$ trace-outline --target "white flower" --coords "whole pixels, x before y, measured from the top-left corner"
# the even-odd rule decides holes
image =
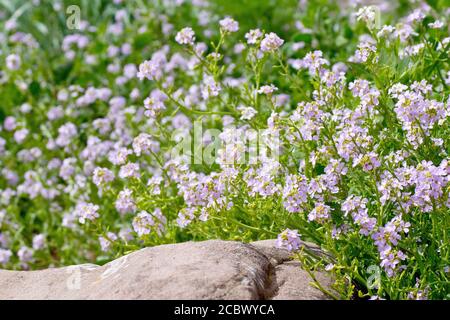
[[[195,34],[191,27],[187,27],[182,29],[177,33],[177,34],[175,38],[176,42],[183,45],[193,45],[195,41]]]

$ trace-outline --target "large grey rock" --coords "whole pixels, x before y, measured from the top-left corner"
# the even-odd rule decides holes
[[[0,270],[0,299],[328,299],[322,292],[310,286],[310,276],[293,261],[287,251],[275,248],[273,240],[245,244],[238,242],[213,240],[202,242],[190,242],[145,248],[120,258],[102,266],[88,264],[36,271],[12,271]],[[330,281],[325,274],[318,274],[319,278],[329,285]]]
[[[291,255],[288,251],[277,248],[274,240],[262,240],[252,244],[261,252],[271,259],[272,264],[275,266],[276,284],[276,290],[271,299],[278,300],[316,300],[329,299],[330,297],[323,294],[323,292],[311,285],[312,279],[308,272],[302,269],[298,261],[291,261]],[[325,272],[313,272],[314,276],[321,286],[335,295],[335,293],[331,288],[333,281]],[[305,243],[301,244],[311,251],[318,255],[325,255],[315,244]]]

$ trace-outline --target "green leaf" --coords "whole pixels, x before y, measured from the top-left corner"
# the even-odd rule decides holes
[[[292,41],[296,42],[300,42],[302,41],[306,43],[311,43],[312,41],[312,36],[311,34],[301,33],[297,33],[299,34],[295,34],[292,38]]]

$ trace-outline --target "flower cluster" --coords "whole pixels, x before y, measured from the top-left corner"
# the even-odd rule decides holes
[[[206,1],[169,1],[141,3],[115,1],[107,5],[105,17],[92,21],[81,21],[77,32],[62,31],[34,38],[43,29],[54,32],[54,27],[30,29],[19,20],[0,21],[0,38],[6,45],[0,52],[5,68],[0,73],[0,264],[1,268],[29,269],[88,261],[102,263],[132,249],[171,242],[217,238],[247,241],[277,237],[276,243],[299,259],[304,267],[333,273],[339,298],[414,299],[447,297],[450,211],[450,175],[449,150],[450,82],[448,9],[439,2],[431,6],[419,0],[392,10],[391,6],[346,8],[316,0],[295,2],[280,0],[287,10],[269,10],[265,2],[257,1],[255,19]],[[34,6],[22,14],[52,17],[62,10],[48,6]],[[373,265],[380,269],[380,285],[375,291],[364,277]],[[321,5],[330,14],[325,20],[307,16]],[[320,257],[302,242],[314,242],[323,252]],[[270,23],[259,19],[270,11]]]

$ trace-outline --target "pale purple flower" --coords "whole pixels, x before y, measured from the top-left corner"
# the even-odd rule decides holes
[[[108,232],[106,235],[106,237],[102,236],[99,237],[99,241],[101,248],[102,251],[105,252],[109,251],[114,241],[118,239],[117,235],[116,234],[112,232]]]
[[[155,222],[152,215],[151,215],[146,211],[141,211],[133,220],[132,224],[134,231],[139,235],[137,236],[141,237],[150,233],[151,229],[155,224]]]
[[[187,27],[182,29],[177,33],[177,34],[175,38],[176,42],[183,45],[194,45],[195,39],[195,34],[191,27]]]
[[[110,99],[109,104],[112,109],[119,109],[124,108],[126,104],[126,100],[124,97],[120,96],[115,96]]]
[[[4,122],[3,126],[6,131],[12,131],[16,129],[17,125],[16,119],[15,118],[11,116],[7,116],[4,121]]]
[[[208,99],[209,97],[213,97],[218,96],[221,90],[222,89],[220,84],[215,81],[213,77],[209,76],[207,76],[203,81],[203,86],[201,91],[203,99]]]
[[[25,128],[21,129],[20,129],[16,131],[15,130],[14,136],[14,140],[19,144],[23,143],[27,137],[29,133],[29,130]]]
[[[110,151],[108,155],[108,159],[112,164],[117,165],[121,165],[126,163],[128,155],[132,154],[132,152],[130,149],[123,147],[118,148],[118,149]]]
[[[134,238],[133,232],[131,228],[127,227],[123,227],[119,232],[119,238],[126,242],[132,241]]]
[[[228,32],[237,32],[239,29],[239,23],[233,19],[229,17],[227,17],[219,21],[220,26],[223,31]]]
[[[0,138],[0,157],[5,151],[6,140],[1,137]]]
[[[132,51],[132,47],[130,43],[124,43],[121,47],[121,51],[124,56],[126,56],[130,55]]]
[[[146,116],[151,118],[155,118],[159,115],[162,114],[160,113],[166,109],[166,108],[164,104],[164,100],[158,98],[153,96],[149,96],[151,97],[147,97],[144,101],[144,106],[146,110],[145,113]]]
[[[160,78],[162,74],[162,70],[161,69],[162,67],[160,62],[152,59],[153,60],[147,60],[140,64],[139,67],[139,71],[137,72],[137,76],[141,81],[145,78],[149,80],[159,79]]]
[[[19,55],[15,54],[11,54],[7,56],[6,61],[6,67],[11,70],[17,70],[20,68],[21,64],[21,59]]]
[[[78,219],[81,224],[83,224],[88,220],[93,221],[97,218],[99,217],[99,212],[98,214],[99,206],[97,205],[93,205],[95,204],[82,202],[78,204],[77,205],[74,212],[75,216],[78,216]]]
[[[400,58],[416,56],[420,54],[421,51],[425,48],[425,44],[424,43],[420,43],[420,44],[410,46],[406,46],[403,50],[399,52],[399,56]]]
[[[46,239],[45,235],[43,234],[38,234],[33,237],[33,249],[36,250],[40,250],[44,248],[45,247]]]
[[[379,37],[379,38],[391,36],[395,30],[395,27],[394,27],[390,25],[384,25],[377,33],[377,37]]]
[[[74,137],[78,134],[77,128],[73,123],[69,122],[60,127],[58,130],[58,136],[55,141],[56,144],[61,147],[64,147],[69,145]]]
[[[359,21],[363,21],[371,28],[376,21],[377,16],[377,12],[375,11],[374,6],[367,6],[359,9],[356,14],[358,22]]]
[[[137,69],[135,64],[129,63],[131,64],[126,64],[123,69],[124,76],[128,79],[131,79],[135,77],[137,72]]]
[[[10,19],[6,20],[4,25],[5,29],[6,30],[10,31],[16,29],[17,27],[17,20],[15,19]]]
[[[17,255],[22,263],[27,263],[32,261],[33,259],[33,255],[34,251],[30,248],[25,246],[23,246],[18,250]]]
[[[27,103],[23,103],[20,107],[20,111],[25,114],[29,113],[32,109],[32,108],[31,104]]]
[[[130,98],[134,101],[138,99],[140,97],[140,93],[139,89],[135,88],[131,91],[130,96]]]
[[[407,42],[411,37],[412,36],[416,36],[417,34],[414,30],[414,28],[409,24],[405,23],[401,23],[396,25],[396,28],[393,34],[394,37],[398,37],[402,43]]]
[[[120,169],[119,173],[119,177],[123,179],[132,177],[135,178],[139,178],[140,176],[140,169],[138,164],[136,163],[127,163],[127,164],[122,166]]]
[[[358,44],[358,48],[355,52],[354,58],[350,60],[353,62],[360,63],[365,63],[370,60],[368,59],[371,58],[376,58],[375,55],[377,51],[377,50],[376,46],[369,42],[362,42]]]
[[[265,35],[264,39],[261,42],[261,51],[266,52],[272,52],[276,50],[283,45],[284,41],[284,40],[279,37],[278,36],[278,35],[272,32],[270,33]]]
[[[92,123],[92,126],[99,131],[100,134],[104,135],[111,131],[111,122],[109,119],[105,118],[97,118],[99,119],[95,119]]]
[[[426,15],[424,11],[420,8],[418,8],[414,10],[407,16],[406,20],[410,23],[419,22],[421,22],[426,16]]]
[[[312,52],[307,53],[303,59],[302,60],[302,66],[300,67],[308,69],[309,73],[314,76],[318,74],[322,70],[322,66],[331,64],[327,60],[323,58],[323,54],[321,50],[317,50]]]
[[[9,261],[12,255],[12,252],[9,250],[4,249],[0,248],[0,265],[6,265]]]
[[[191,207],[189,208],[184,208],[178,213],[178,217],[176,220],[177,223],[180,228],[184,228],[191,223],[191,222],[195,217],[194,212],[195,214],[195,208]]]
[[[49,121],[53,121],[59,119],[61,119],[64,115],[64,110],[61,106],[57,106],[50,109],[47,113],[47,119],[48,117]]]
[[[136,137],[134,139],[132,145],[134,152],[138,157],[142,154],[149,154],[150,152],[157,153],[159,150],[159,142],[156,141],[152,139],[152,136],[146,133],[141,133]]]
[[[299,235],[297,230],[294,230],[286,229],[278,235],[276,243],[277,247],[286,249],[289,251],[295,251],[299,249],[301,244],[300,235]]]
[[[117,199],[115,203],[115,207],[118,212],[123,215],[128,213],[132,213],[136,211],[137,208],[134,200],[132,196],[132,192],[130,189],[126,188],[124,190],[120,191],[120,192]]]
[[[207,208],[203,207],[200,211],[199,220],[203,222],[207,221],[209,217],[209,214]]]
[[[318,203],[315,207],[308,215],[308,220],[311,221],[315,221],[319,223],[324,223],[325,221],[329,220],[331,216],[330,215],[331,208],[329,206],[322,203]]]
[[[381,261],[380,266],[383,267],[388,277],[390,277],[394,276],[401,262],[402,261],[406,259],[406,255],[401,251],[400,250],[396,251],[391,249],[392,248],[388,248],[380,252],[380,257]]]
[[[280,193],[281,186],[274,182],[276,176],[277,176],[280,165],[276,160],[271,159],[267,159],[265,163],[261,163],[261,165],[257,167],[253,167],[249,169],[244,173],[243,178],[249,189],[249,195],[254,196],[257,194],[263,197],[269,197],[274,195]],[[244,156],[240,152],[236,155],[231,154],[237,160],[236,162],[238,163],[243,160]],[[228,151],[226,156],[230,156],[230,152]],[[227,160],[229,164],[233,158],[229,160]]]
[[[278,88],[272,84],[268,85],[264,85],[259,88],[259,90],[257,90],[257,93],[261,94],[270,95],[274,93],[274,92],[278,90]]]
[[[94,169],[93,176],[93,182],[96,186],[100,186],[108,183],[114,180],[114,173],[110,170],[106,168],[100,167],[98,167]]]
[[[59,169],[59,175],[62,179],[67,180],[72,176],[75,174],[76,168],[75,164],[76,166],[77,159],[75,158],[67,158],[63,160],[62,164]]]
[[[256,44],[257,42],[262,36],[263,35],[260,29],[253,29],[251,30],[245,34],[245,38],[247,39],[247,43],[250,44]]]
[[[377,168],[380,167],[381,163],[378,159],[378,155],[374,152],[370,152],[368,153],[363,155],[363,154],[358,155],[354,160],[353,166],[361,165],[364,171],[372,171]]]
[[[240,106],[236,108],[238,109],[236,110],[240,111],[241,115],[240,119],[243,120],[251,120],[257,113],[257,111],[255,109],[251,107]]]
[[[300,212],[302,208],[302,205],[306,203],[308,198],[308,182],[306,177],[302,175],[288,175],[285,181],[285,185],[282,192],[283,204],[284,208],[289,212]]]

